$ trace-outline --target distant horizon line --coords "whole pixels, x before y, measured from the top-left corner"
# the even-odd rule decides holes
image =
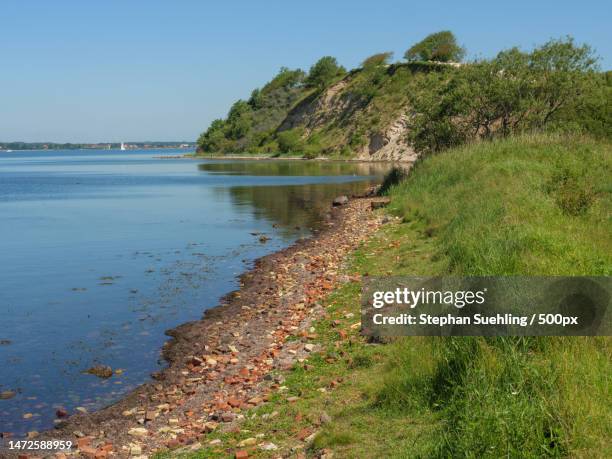
[[[83,142],[71,141],[67,142],[53,141],[28,141],[18,140],[16,141],[0,141],[0,145],[11,144],[30,144],[53,145],[98,145],[121,144],[121,143],[128,144],[161,144],[163,143],[168,144],[181,143],[196,144],[197,142],[193,140],[159,140],[155,141],[151,140],[137,141],[105,141]]]

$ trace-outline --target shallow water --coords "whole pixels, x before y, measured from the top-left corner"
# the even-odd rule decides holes
[[[255,258],[283,248],[319,225],[332,197],[361,191],[384,171],[384,166],[340,163],[158,159],[154,156],[182,153],[173,150],[149,151],[68,151],[0,153],[0,391],[17,391],[16,397],[0,401],[0,431],[20,434],[52,427],[57,407],[99,409],[148,379],[148,375],[164,366],[159,350],[167,338],[163,332],[183,322],[200,318],[204,310],[217,304],[220,296],[238,287],[237,276],[250,267]],[[124,370],[106,381],[81,372],[98,363]],[[259,233],[271,238],[266,244],[259,241]]]

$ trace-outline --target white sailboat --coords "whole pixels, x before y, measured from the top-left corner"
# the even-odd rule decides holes
[[[121,145],[120,149],[123,151],[127,149],[125,144],[122,142]]]

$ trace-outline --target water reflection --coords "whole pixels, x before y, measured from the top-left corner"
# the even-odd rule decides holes
[[[255,211],[254,218],[263,218],[273,222],[286,232],[298,229],[313,229],[320,228],[330,207],[331,202],[337,195],[360,195],[369,185],[379,182],[390,166],[383,163],[354,163],[327,161],[318,162],[295,160],[258,160],[255,161],[199,163],[198,168],[203,171],[226,175],[265,176],[269,177],[292,176],[331,177],[328,183],[309,183],[300,185],[252,186],[236,186],[216,189],[221,193],[229,193],[234,204],[238,206],[251,206]],[[354,181],[337,182],[339,176],[354,177]]]
[[[231,161],[227,160],[202,163],[198,165],[199,170],[207,172],[228,175],[275,176],[338,176],[342,175],[365,176],[381,176],[391,167],[384,163],[373,163],[326,161],[286,160],[273,160]]]
[[[276,222],[282,229],[289,230],[300,228],[313,229],[320,228],[330,208],[331,201],[337,196],[342,194],[351,195],[363,193],[368,184],[372,183],[372,180],[337,184],[314,184],[293,186],[232,187],[226,190],[230,195],[235,205],[251,205],[255,210],[255,217],[265,219]]]

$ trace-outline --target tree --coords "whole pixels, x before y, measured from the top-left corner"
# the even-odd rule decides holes
[[[197,141],[198,146],[198,150],[205,152],[218,152],[222,149],[225,142],[225,132],[224,132],[226,124],[224,120],[220,119],[215,119],[207,130],[201,134]]]
[[[535,90],[540,104],[540,116],[539,121],[541,125],[546,125],[559,110],[581,99],[587,89],[590,74],[597,69],[597,60],[591,47],[585,44],[577,46],[571,36],[560,39],[551,40],[535,50],[530,54],[529,65],[533,78],[537,81]]]
[[[461,61],[465,54],[465,49],[458,45],[455,37],[453,33],[449,31],[442,31],[431,34],[424,39],[407,50],[404,56],[407,61],[416,61],[420,60],[424,61],[447,62],[456,62]]]
[[[564,124],[569,124],[568,113],[581,113],[581,108],[587,105],[590,97],[598,92],[596,85],[603,85],[604,79],[595,77],[596,60],[590,47],[583,45],[578,47],[570,37],[559,40],[552,40],[528,53],[515,48],[500,52],[494,59],[477,62],[458,68],[449,68],[440,74],[442,78],[436,79],[436,75],[430,74],[419,92],[413,92],[412,105],[415,111],[411,135],[415,148],[423,150],[437,150],[459,144],[475,138],[488,139],[536,129],[549,129],[555,120],[565,113]],[[583,126],[594,125],[585,114],[582,121],[575,115],[576,123]]]
[[[233,104],[228,113],[227,119],[230,123],[238,119],[251,110],[251,108],[248,103],[243,100],[238,100]]]
[[[346,73],[344,67],[338,65],[336,58],[329,56],[324,56],[315,63],[311,68],[305,82],[308,87],[317,88],[321,90],[323,89],[336,78]]]
[[[363,61],[362,66],[364,68],[379,67],[387,64],[393,56],[393,52],[381,52],[383,53],[378,53],[368,57]]]
[[[249,106],[251,106],[251,108],[255,110],[259,109],[263,106],[264,98],[261,90],[257,88],[252,91],[252,92],[250,97],[248,101]]]

